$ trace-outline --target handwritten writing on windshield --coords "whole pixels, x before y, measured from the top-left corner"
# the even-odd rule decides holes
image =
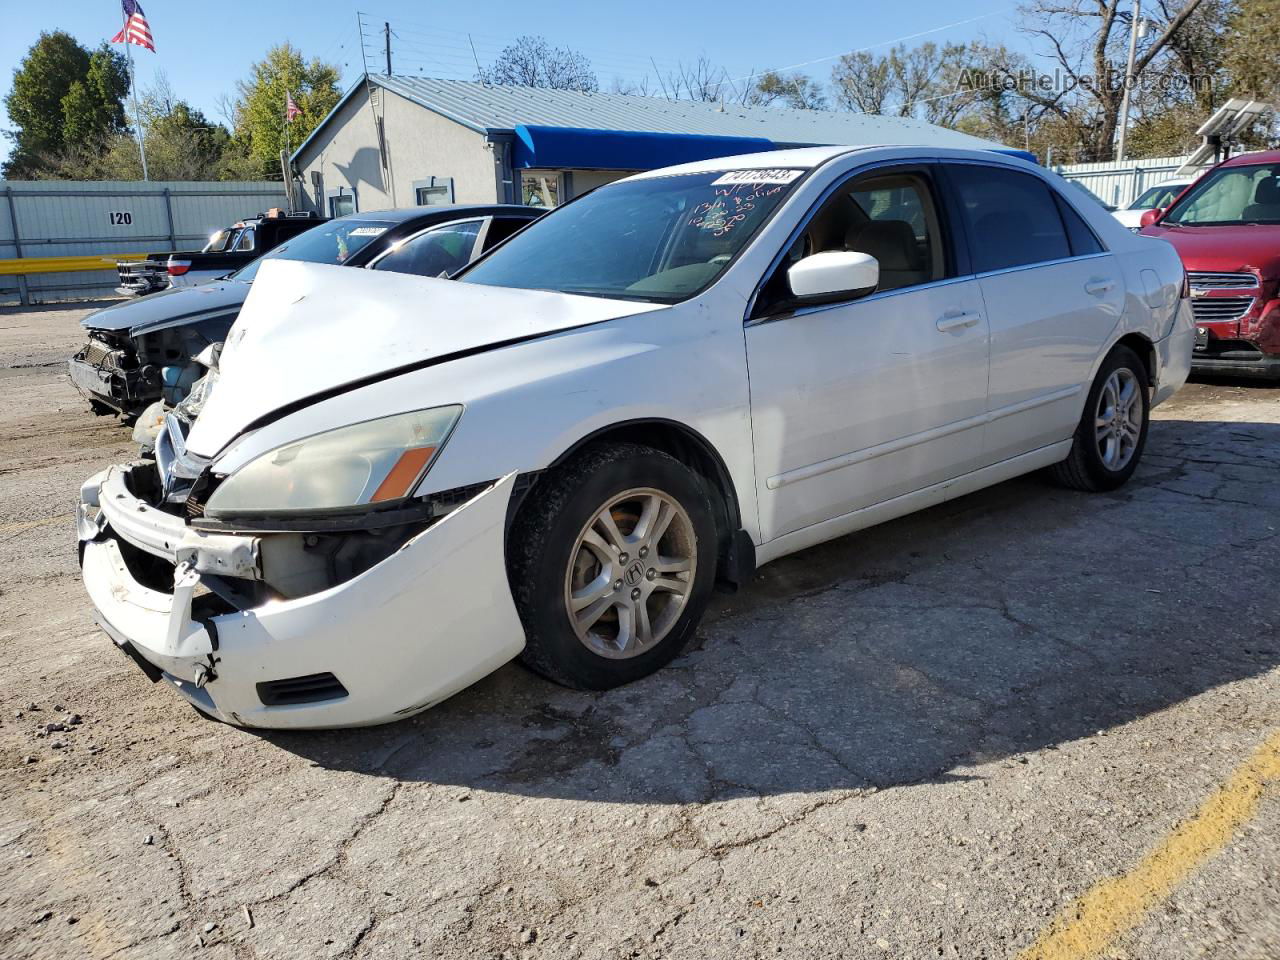
[[[754,209],[757,201],[775,194],[783,189],[783,185],[776,185],[743,183],[731,186],[715,187],[712,199],[702,202],[695,207],[688,222],[690,226],[710,232],[716,237],[723,237],[739,224],[747,220],[749,212]]]

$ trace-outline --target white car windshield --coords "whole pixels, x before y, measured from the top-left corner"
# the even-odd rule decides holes
[[[1134,210],[1146,210],[1154,208],[1167,206],[1185,188],[1186,184],[1171,184],[1167,185],[1156,185],[1143,192],[1140,196],[1131,203],[1127,209]]]
[[[386,221],[341,218],[321,224],[294,237],[232,274],[230,278],[243,282],[252,282],[265,259],[276,258],[318,263],[343,264],[357,251],[389,229],[394,224]]]
[[[1161,221],[1161,225],[1202,226],[1256,224],[1280,224],[1280,164],[1260,164],[1238,167],[1223,167],[1206,175],[1171,208]]]
[[[607,185],[538,220],[457,278],[463,282],[673,304],[694,295],[712,283],[774,212],[804,173],[796,169],[709,172],[643,179]]]

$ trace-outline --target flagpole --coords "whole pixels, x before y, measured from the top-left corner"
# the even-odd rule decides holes
[[[133,109],[136,127],[135,132],[138,144],[142,169],[142,178],[145,182],[149,180],[147,165],[143,141],[142,119],[139,111],[136,93],[136,75],[128,33],[128,17],[126,13],[123,18],[123,38],[126,49]]]
[[[284,182],[285,193],[288,200],[288,213],[292,213],[293,203],[292,185],[289,168],[288,158],[290,154],[289,147],[289,104],[291,100],[291,92],[286,88],[286,105],[284,113],[283,135],[284,139],[284,158],[282,164],[282,171]]]

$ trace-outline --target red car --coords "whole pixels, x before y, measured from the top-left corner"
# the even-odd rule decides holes
[[[1193,371],[1280,378],[1280,150],[1238,155],[1209,170],[1163,210],[1156,209],[1143,214],[1141,234],[1166,239],[1177,249],[1188,273],[1197,332]]]

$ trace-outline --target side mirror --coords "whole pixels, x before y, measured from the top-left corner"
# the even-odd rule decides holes
[[[1158,207],[1145,211],[1140,218],[1140,227],[1146,227],[1152,225],[1160,218],[1164,210]]]
[[[877,259],[866,253],[851,251],[827,251],[808,256],[790,267],[787,275],[791,291],[797,300],[807,303],[818,303],[857,297],[873,292],[879,281],[879,265]]]

